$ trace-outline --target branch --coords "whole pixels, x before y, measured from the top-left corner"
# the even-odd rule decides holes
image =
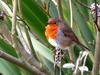
[[[37,75],[46,75],[42,72],[39,72],[41,71],[36,68],[30,65],[29,63],[25,62],[22,61],[4,52],[0,50],[0,57],[6,60],[19,66],[20,67],[29,71],[32,73],[36,74]]]
[[[61,0],[56,0],[57,4],[57,7],[60,20],[61,19],[63,19],[63,15],[61,3]]]
[[[21,58],[23,58],[23,60],[25,60],[25,61],[29,60],[29,62],[28,63],[30,63],[31,65],[34,65],[36,68],[38,68],[39,70],[41,70],[41,67],[39,62],[36,62],[37,60],[31,56],[29,53],[28,54],[24,47],[23,46],[19,39],[18,39],[18,37],[16,37],[16,40],[17,40],[15,44],[17,44],[16,50],[18,50],[18,55],[21,56]],[[1,8],[5,13],[7,17],[9,17],[10,18],[10,21],[12,17],[14,17],[14,16],[12,16],[12,12],[8,12],[7,9],[9,9],[5,3],[5,2],[2,1],[2,0],[0,0],[0,5],[2,5],[3,6],[3,8]],[[17,20],[21,21],[26,24],[22,18],[20,17],[22,15],[20,14],[20,16],[17,16]],[[15,25],[13,30],[16,31],[16,28],[15,28],[16,26]],[[21,3],[22,0],[17,0],[20,1],[19,3]],[[18,6],[19,10],[21,10],[21,8],[20,8]],[[21,11],[18,12],[21,13]],[[17,22],[18,24],[19,22]],[[6,30],[4,29],[4,31]],[[9,36],[11,35],[9,34]],[[12,37],[10,39],[12,39]],[[12,42],[11,40],[10,42]],[[21,4],[20,7],[21,7]],[[7,36],[8,36],[8,33]],[[5,33],[3,32],[3,33]],[[5,35],[3,34],[3,35]],[[6,11],[7,11],[7,12]],[[10,13],[11,13],[11,14]],[[15,18],[16,19],[16,18]],[[14,19],[13,19],[14,20]],[[6,31],[7,32],[7,31]]]
[[[93,63],[92,75],[98,75],[99,74],[99,66],[100,66],[100,32],[99,31],[97,31],[97,36],[96,36],[95,55],[94,55],[94,63]],[[100,25],[100,19],[99,19],[99,25]],[[99,27],[100,27],[100,26]]]
[[[16,47],[16,35],[15,37],[16,33],[16,17],[17,5],[17,0],[12,0],[13,2],[13,9],[12,22],[12,44],[15,49]]]
[[[92,75],[99,75],[99,71],[100,63],[100,32],[97,28],[97,31],[96,42],[95,49],[94,62],[93,64]],[[97,24],[100,29],[100,17],[97,16],[100,16],[100,10],[99,12],[100,8],[100,7],[98,8],[96,8],[96,14]],[[96,0],[95,0],[95,4],[96,2]],[[98,6],[96,5],[95,5],[96,7]]]

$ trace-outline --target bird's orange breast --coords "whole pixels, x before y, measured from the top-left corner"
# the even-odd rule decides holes
[[[56,24],[51,24],[53,25],[48,25],[46,26],[45,35],[48,40],[50,38],[55,39],[56,37],[57,32],[57,28],[58,28]]]

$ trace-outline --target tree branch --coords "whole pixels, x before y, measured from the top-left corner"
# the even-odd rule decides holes
[[[92,75],[98,75],[99,74],[99,66],[100,66],[100,32],[99,31],[97,31],[97,36],[96,36],[95,55],[94,55],[94,64],[93,64]],[[100,19],[99,19],[99,25],[100,25]],[[99,27],[100,27],[100,26]]]
[[[8,61],[17,65],[22,68],[27,70],[37,75],[45,75],[45,74],[36,68],[30,65],[29,63],[25,62],[22,61],[4,52],[0,50],[0,57]]]
[[[17,5],[17,0],[12,0],[13,5],[13,9],[12,22],[12,44],[15,49],[16,47],[16,17]]]
[[[95,49],[94,62],[93,64],[92,75],[99,75],[99,71],[100,63],[100,32],[97,28],[97,31],[96,42]],[[96,18],[98,27],[100,28],[100,17],[97,16],[100,16],[100,8],[97,8],[97,5],[95,5],[96,7],[95,6],[96,10]],[[96,2],[96,0],[95,0],[95,4]]]

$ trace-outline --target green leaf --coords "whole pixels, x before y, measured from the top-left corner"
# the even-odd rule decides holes
[[[80,30],[84,40],[85,40],[86,44],[90,45],[89,44],[89,42],[93,42],[94,38],[93,35],[86,22],[81,15],[79,11],[75,5],[74,3],[73,5],[73,15],[76,22]]]
[[[50,1],[50,5],[49,10],[51,17],[59,18],[58,17],[58,12],[56,6],[53,2],[54,1]]]
[[[33,46],[36,52],[37,52],[41,55],[47,59],[51,62],[53,62],[53,55],[51,51],[49,50],[51,49],[49,49],[38,41],[36,40],[32,34],[30,34]]]
[[[7,53],[8,53],[13,56],[17,57],[16,51],[12,46],[7,43],[2,39],[0,37],[0,49],[6,52]]]
[[[33,31],[35,31],[40,38],[41,39],[45,41],[46,41],[44,34],[45,26],[47,24],[47,20],[48,20],[47,16],[44,10],[39,6],[37,4],[34,0],[31,0],[27,1],[29,0],[24,0],[22,3],[22,16],[24,20],[32,30]]]
[[[15,65],[10,63],[11,62],[5,61],[5,60],[0,58],[0,73],[4,75],[21,75],[20,71]]]
[[[39,60],[46,66],[45,69],[52,75],[53,71],[53,61],[54,63],[53,57],[53,53],[49,50],[51,49],[49,49],[38,41],[38,40],[35,39],[32,34],[30,34],[33,46],[35,51],[37,55]]]
[[[34,75],[28,71],[27,71],[23,69],[19,69],[21,70],[21,74],[24,75]]]

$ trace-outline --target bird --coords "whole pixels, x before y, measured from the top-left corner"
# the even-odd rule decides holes
[[[75,43],[81,46],[81,47],[90,50],[80,42],[75,34],[72,30],[70,26],[61,19],[57,18],[51,18],[48,20],[48,24],[45,28],[45,35],[48,41],[51,45],[55,47],[55,51],[54,62],[54,74],[52,75],[56,75],[56,65],[60,64],[58,65],[60,65],[59,69],[60,67],[60,75],[62,75],[61,70],[61,57],[62,59],[61,49],[64,49],[65,50],[73,44]]]
[[[78,39],[74,32],[72,30],[70,26],[61,19],[57,18],[51,18],[48,20],[48,24],[45,28],[45,35],[49,43],[56,48],[63,49],[65,50],[66,49],[71,46],[71,45],[75,43],[81,46],[81,47],[86,49],[89,50],[89,48],[88,48],[81,43]]]

